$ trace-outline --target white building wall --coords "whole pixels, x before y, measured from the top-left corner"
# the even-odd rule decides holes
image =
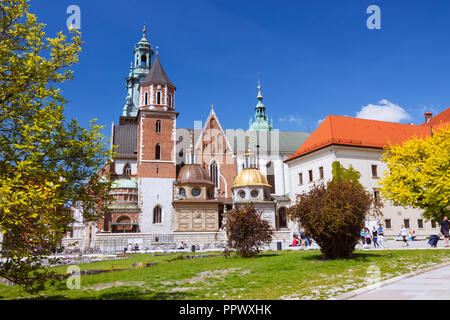
[[[380,160],[384,151],[376,149],[348,147],[342,146],[330,146],[323,149],[293,160],[288,163],[289,168],[290,188],[290,198],[294,203],[296,194],[309,190],[313,184],[309,182],[308,170],[313,170],[314,178],[315,183],[319,181],[319,167],[324,166],[324,179],[329,181],[332,177],[332,163],[337,160],[347,169],[351,164],[353,168],[361,173],[360,183],[370,192],[373,194],[374,190],[380,187],[379,182],[379,178],[372,176],[372,165],[377,165],[378,176],[382,177],[383,173],[387,168],[385,164]],[[391,228],[386,230],[386,235],[391,236],[397,236],[402,225],[405,219],[409,219],[410,225],[408,232],[414,230],[417,235],[425,235],[436,234],[439,232],[438,228],[432,228],[430,221],[425,221],[422,216],[422,210],[395,206],[389,202],[385,201],[382,210],[383,216],[379,218],[383,224],[386,219],[391,219]],[[303,185],[299,185],[298,173],[303,172]],[[418,219],[423,219],[423,228],[418,229]],[[367,224],[372,225],[377,222],[373,219],[368,219]]]
[[[148,178],[139,178],[140,200],[142,210],[140,216],[140,230],[142,233],[167,234],[172,232],[172,222],[173,208],[172,204],[173,198],[173,185],[174,179]],[[153,221],[153,210],[158,204],[162,209],[162,223],[154,224]]]

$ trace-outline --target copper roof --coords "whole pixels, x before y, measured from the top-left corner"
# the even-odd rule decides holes
[[[208,174],[204,168],[197,164],[188,164],[184,166],[183,166],[180,171],[178,175],[177,182],[182,183],[198,183],[213,184]]]

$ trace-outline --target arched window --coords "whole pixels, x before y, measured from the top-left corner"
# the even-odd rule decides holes
[[[124,166],[123,170],[123,174],[126,175],[131,175],[131,167],[129,163],[128,163]]]
[[[286,208],[282,207],[283,208],[280,208],[278,212],[279,220],[279,228],[287,228],[287,219]]]
[[[155,148],[155,160],[160,160],[161,158],[161,148],[159,144],[157,144]]]
[[[158,91],[156,97],[157,103],[155,104],[160,105],[161,103],[161,93],[162,92]]]
[[[161,122],[162,121],[158,120],[156,122],[156,133],[161,133]]]
[[[148,92],[145,92],[144,105],[148,105]]]
[[[154,208],[153,213],[153,224],[162,223],[162,210],[160,206],[158,205]]]
[[[210,165],[210,174],[212,182],[214,183],[216,187],[219,187],[219,178],[218,167],[216,161],[213,161]]]
[[[271,186],[271,193],[274,194],[275,192],[275,179],[274,170],[274,166],[273,162],[268,162],[266,166],[267,172],[267,178],[268,182]]]
[[[146,67],[147,65],[147,58],[144,54],[141,58],[141,65],[142,67]]]
[[[172,94],[169,94],[168,97],[168,103],[169,107],[172,107]]]

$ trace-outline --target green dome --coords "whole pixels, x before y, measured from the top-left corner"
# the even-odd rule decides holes
[[[114,181],[113,182],[111,188],[112,186],[112,189],[128,188],[129,189],[137,189],[138,187],[136,179],[132,178],[133,179],[118,179]]]

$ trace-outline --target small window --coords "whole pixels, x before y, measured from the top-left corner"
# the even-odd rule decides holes
[[[404,227],[407,229],[411,228],[410,227],[410,220],[408,219],[404,219]]]
[[[155,207],[153,211],[153,224],[162,223],[162,210],[160,206],[159,205]]]
[[[201,192],[201,190],[197,188],[196,188],[192,190],[192,194],[195,198],[196,197],[200,196]]]
[[[148,92],[145,92],[145,96],[144,94],[145,100],[144,98],[145,102],[144,100],[144,105],[148,105]]]
[[[297,174],[299,175],[299,185],[303,185],[303,174],[301,173]]]
[[[123,173],[125,175],[131,175],[131,167],[129,163],[128,163],[124,166]]]
[[[392,228],[391,223],[391,219],[385,219],[385,223],[386,229],[390,229]]]
[[[161,148],[159,144],[157,144],[155,148],[155,160],[160,160],[161,158]]]
[[[160,105],[161,103],[161,93],[159,90],[157,93],[157,98],[156,96],[157,103],[156,104]]]
[[[186,195],[186,190],[182,188],[180,188],[179,193],[179,194],[181,197],[185,197]]]
[[[246,192],[244,190],[240,190],[242,191],[238,191],[240,192],[238,193],[241,198],[244,199],[246,196]]]
[[[319,169],[320,179],[324,179],[324,171],[323,167],[320,167]]]
[[[374,194],[375,202],[378,203],[380,202],[380,192],[378,190],[374,190]]]
[[[309,182],[312,182],[313,180],[313,171],[311,170],[309,170]]]
[[[432,228],[436,228],[436,222],[433,218],[431,221],[431,226]]]
[[[371,166],[372,170],[372,177],[378,177],[378,174],[377,165],[373,165]]]
[[[253,189],[251,192],[251,196],[254,198],[258,198],[259,194],[259,191],[257,189]]]
[[[161,122],[162,121],[158,120],[156,122],[156,133],[161,133]]]
[[[418,219],[418,227],[419,229],[423,229],[423,219]]]
[[[172,94],[169,94],[168,97],[168,103],[169,107],[172,107]]]

